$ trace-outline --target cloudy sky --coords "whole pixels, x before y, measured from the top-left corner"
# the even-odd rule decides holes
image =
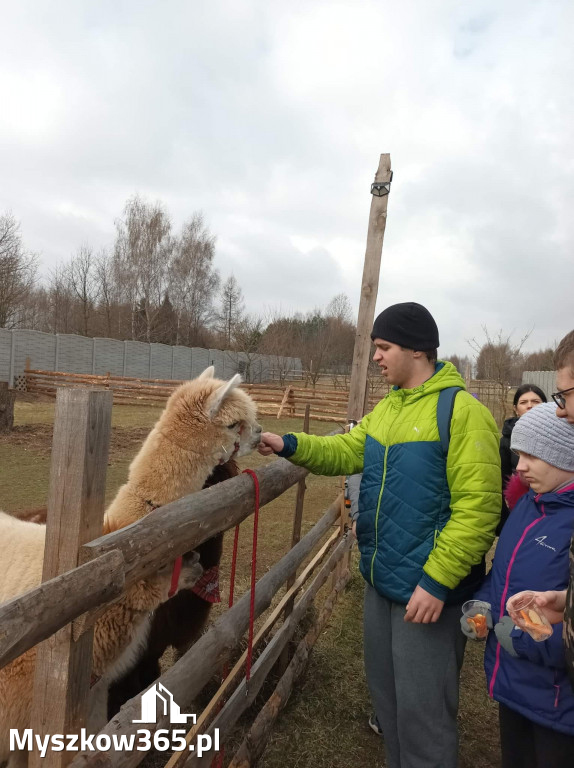
[[[44,272],[70,257],[83,242],[98,248],[113,244],[115,220],[133,193],[164,203],[177,227],[199,209],[217,238],[217,265],[224,277],[233,272],[241,284],[249,311],[307,311],[344,291],[358,308],[372,181],[381,152],[390,152],[394,174],[383,253],[378,308],[397,301],[414,300],[427,304],[439,322],[443,352],[470,353],[466,338],[482,337],[481,326],[519,336],[534,326],[527,348],[551,345],[573,326],[574,255],[574,157],[573,153],[574,7],[572,0],[413,0],[409,2],[356,0],[155,0],[53,0],[49,3],[22,1],[3,4],[0,61],[0,212],[10,210],[20,222],[26,246],[40,254]]]

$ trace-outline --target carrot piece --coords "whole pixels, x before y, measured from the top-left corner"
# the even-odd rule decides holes
[[[467,622],[473,627],[476,634],[478,638],[483,638],[487,636],[487,631],[486,616],[482,614],[478,613],[471,617],[467,617]]]

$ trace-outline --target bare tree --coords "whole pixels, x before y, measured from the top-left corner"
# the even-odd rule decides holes
[[[116,221],[117,233],[114,256],[116,280],[124,288],[125,296],[131,307],[131,334],[133,339],[144,339],[149,342],[154,340],[152,331],[156,317],[170,288],[171,260],[174,248],[174,242],[171,236],[171,222],[161,203],[149,204],[137,195],[126,202],[123,218]]]
[[[241,323],[244,317],[244,304],[243,295],[238,282],[232,274],[224,283],[221,290],[221,306],[218,326],[225,345],[229,348],[232,346],[236,327]]]
[[[532,329],[524,334],[518,343],[512,343],[512,333],[506,335],[501,328],[496,335],[491,335],[486,326],[481,326],[485,336],[485,341],[481,344],[474,338],[468,341],[469,345],[476,355],[476,374],[478,379],[484,379],[496,382],[499,386],[498,405],[504,421],[509,407],[507,394],[513,378],[513,370],[520,359],[522,348],[532,332]]]
[[[342,293],[334,297],[325,309],[325,315],[329,328],[329,337],[332,341],[327,354],[326,366],[333,376],[346,376],[350,374],[350,367],[352,362],[356,332],[356,326],[353,320],[353,312],[351,304],[346,294]]]
[[[333,318],[340,321],[342,323],[353,324],[354,314],[352,306],[348,297],[344,292],[337,295],[330,301],[325,310],[325,316]]]
[[[323,314],[319,308],[308,314],[304,319],[296,323],[298,342],[298,352],[307,375],[307,380],[314,388],[322,373],[326,372],[331,361],[332,349],[335,339],[335,327]]]
[[[47,330],[54,333],[70,333],[72,330],[72,321],[74,300],[70,284],[69,267],[66,265],[60,265],[50,273],[47,299]]]
[[[338,382],[340,377],[348,375],[352,361],[356,329],[351,320],[352,310],[349,300],[344,294],[338,294],[327,306],[325,312],[318,308],[304,316],[299,314],[291,317],[283,317],[276,311],[269,321],[262,338],[259,349],[263,353],[274,357],[274,367],[281,382],[288,376],[290,366],[286,358],[291,357],[300,357],[307,380],[314,387],[323,373],[331,373],[334,383]]]
[[[471,378],[472,370],[472,363],[471,359],[468,355],[462,356],[456,354],[452,355],[446,355],[440,358],[452,363],[460,374],[465,378]]]
[[[114,259],[104,250],[102,250],[96,260],[94,269],[98,295],[100,312],[104,319],[105,336],[112,338],[114,334],[114,313],[119,319],[120,292],[115,281]]]
[[[202,331],[213,318],[214,314],[213,303],[220,281],[219,275],[213,264],[215,252],[215,238],[206,227],[201,214],[197,213],[184,224],[180,238],[176,243],[172,265],[172,287],[171,294],[177,317],[177,333],[176,344],[184,343],[192,346],[197,343]]]
[[[73,257],[69,265],[69,285],[72,293],[79,305],[81,321],[81,334],[89,337],[90,322],[94,313],[99,294],[99,285],[96,261],[92,250],[88,245],[84,245],[79,248],[75,257]]]
[[[529,371],[551,371],[555,370],[554,361],[554,357],[555,349],[551,348],[540,350],[524,355],[524,370]]]
[[[241,373],[246,381],[250,382],[254,380],[255,370],[254,362],[259,352],[259,347],[262,337],[264,324],[262,318],[254,316],[245,316],[234,326],[232,344],[232,350],[227,353],[236,364],[239,373]]]
[[[23,323],[22,311],[26,300],[32,291],[36,277],[37,261],[35,256],[25,251],[22,244],[19,224],[9,212],[0,216],[0,327],[12,328]]]
[[[32,330],[46,331],[48,328],[49,306],[49,299],[48,292],[45,287],[40,286],[32,289],[23,299],[21,303],[21,318],[20,326]]]
[[[259,343],[259,353],[269,356],[272,370],[272,377],[282,384],[293,374],[292,365],[290,358],[298,355],[296,324],[295,318],[288,316],[283,316],[279,310],[275,309],[268,312],[265,322],[266,326]]]

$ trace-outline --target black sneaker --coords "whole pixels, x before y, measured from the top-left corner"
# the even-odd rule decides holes
[[[373,713],[369,718],[368,724],[371,729],[378,735],[382,737],[383,735],[382,729],[380,727],[377,719],[376,714]]]

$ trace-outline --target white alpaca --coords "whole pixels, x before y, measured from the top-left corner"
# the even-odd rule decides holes
[[[237,374],[228,383],[213,379],[213,368],[208,368],[200,377],[182,385],[171,395],[162,414],[130,466],[127,483],[121,487],[105,513],[104,532],[116,530],[137,521],[154,509],[200,489],[215,466],[233,456],[247,453],[258,444],[261,428],[256,421],[256,406],[248,395],[238,387],[242,379]],[[171,569],[167,566],[128,589],[119,601],[111,605],[94,627],[93,674],[101,678],[92,691],[90,728],[99,730],[105,723],[105,706],[108,685],[134,666],[146,638],[150,613],[167,598]],[[13,598],[38,585],[41,581],[45,534],[45,526],[17,520],[0,512],[0,602]],[[9,730],[29,728],[33,675],[36,651],[32,648],[0,671],[0,764],[8,759],[8,768],[27,764],[27,753],[9,753]],[[201,569],[195,557],[190,557],[184,570],[182,587],[189,587],[201,576]]]

